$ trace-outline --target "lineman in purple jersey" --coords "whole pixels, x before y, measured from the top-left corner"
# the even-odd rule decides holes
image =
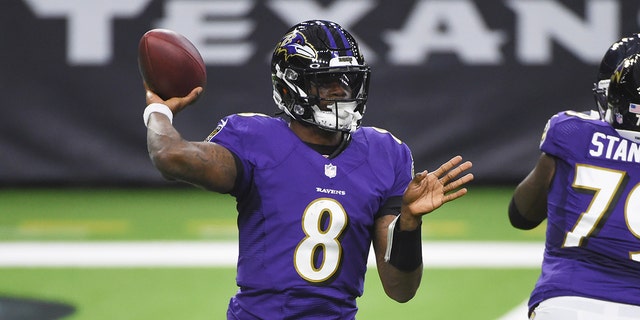
[[[187,97],[175,97],[163,102],[154,92],[147,91],[147,107],[144,113],[149,153],[154,165],[166,178],[187,182],[211,191],[231,194],[237,199],[239,238],[239,252],[237,272],[238,293],[229,300],[227,319],[354,319],[357,311],[356,299],[362,295],[369,249],[373,245],[379,276],[387,296],[404,303],[415,295],[422,277],[421,217],[467,193],[465,184],[473,180],[470,162],[457,155],[432,172],[423,171],[414,175],[411,152],[407,146],[385,130],[360,126],[368,94],[370,71],[353,37],[339,25],[329,21],[315,20],[303,22],[291,28],[276,45],[271,62],[273,97],[281,112],[280,117],[252,114],[235,114],[224,118],[204,142],[185,141],[172,125],[172,117],[194,101],[203,88],[196,88]]]
[[[542,320],[601,319],[637,319],[640,314],[640,194],[640,109],[640,55],[633,54],[618,65],[608,84],[606,100],[607,107],[603,120],[597,112],[581,113],[568,111],[559,113],[550,119],[545,129],[540,147],[542,154],[535,168],[516,188],[509,209],[509,217],[513,226],[522,229],[532,229],[547,219],[547,229],[542,271],[529,300],[530,319]]]

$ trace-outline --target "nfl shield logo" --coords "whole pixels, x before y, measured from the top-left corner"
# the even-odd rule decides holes
[[[330,163],[331,164],[326,164],[324,168],[325,168],[325,175],[330,178],[334,178],[336,176],[337,168],[336,166]]]

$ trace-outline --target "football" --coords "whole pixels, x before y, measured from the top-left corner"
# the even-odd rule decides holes
[[[143,79],[149,88],[156,93],[164,100],[174,97],[183,97],[199,86],[205,89],[207,79],[206,66],[199,51],[184,35],[168,29],[152,29],[144,34],[140,39],[138,51],[138,60],[139,70]]]

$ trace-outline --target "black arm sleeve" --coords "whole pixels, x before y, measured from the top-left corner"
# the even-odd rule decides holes
[[[233,188],[227,193],[233,196],[237,196],[240,192],[239,188],[241,184],[244,173],[244,166],[242,162],[238,156],[233,151],[229,150],[229,151],[232,155],[234,159],[236,167],[236,176]]]
[[[402,203],[402,197],[400,196],[395,196],[397,197],[392,197],[388,199],[386,203],[384,203],[375,216],[376,219],[386,215],[395,215],[397,216],[400,212],[401,207]]]
[[[519,229],[526,230],[530,230],[538,226],[541,221],[537,222],[528,220],[521,214],[517,207],[513,198],[512,198],[509,205],[508,212],[509,219],[512,226]]]

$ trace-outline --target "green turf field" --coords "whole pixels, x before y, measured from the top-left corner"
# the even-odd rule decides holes
[[[25,189],[0,189],[0,243],[30,242],[177,241],[201,241],[234,240],[236,236],[234,203],[232,198],[191,188],[171,189]],[[157,267],[115,268],[99,267],[35,267],[0,267],[0,297],[33,298],[70,304],[76,308],[76,312],[64,320],[91,320],[224,319],[228,299],[235,292],[234,267]],[[425,269],[422,285],[416,297],[406,304],[397,304],[384,296],[375,269],[369,269],[365,286],[365,295],[359,300],[360,310],[358,319],[385,319],[409,316],[413,319],[499,319],[526,299],[538,275],[538,267],[512,268],[461,268],[431,267]],[[423,219],[423,235],[426,242],[458,241],[543,242],[544,226],[528,232],[512,229],[507,221],[506,210],[512,188],[472,187],[467,196],[444,207]]]

